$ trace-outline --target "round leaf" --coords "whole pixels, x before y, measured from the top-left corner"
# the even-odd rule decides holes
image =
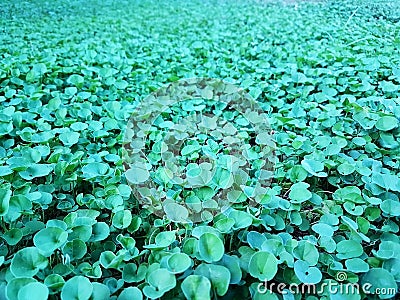
[[[44,269],[48,264],[46,257],[40,254],[38,249],[35,247],[28,247],[20,250],[15,254],[11,262],[10,270],[15,277],[31,277],[35,276],[40,269]]]
[[[368,271],[369,270],[369,266],[366,262],[359,258],[353,258],[345,261],[346,268],[350,271],[356,273],[363,273]]]
[[[10,281],[9,282],[6,287],[6,292],[5,290],[8,299],[11,300],[18,300],[18,294],[21,289],[25,286],[31,283],[37,282],[35,279],[26,277],[24,278],[14,278]]]
[[[79,239],[74,239],[74,240],[67,242],[62,249],[62,251],[64,255],[68,255],[72,261],[77,259],[81,259],[86,253],[87,252],[87,248],[86,243]]]
[[[361,256],[363,252],[363,248],[362,248],[361,244],[353,240],[342,240],[344,241],[340,241],[337,245],[337,253],[338,251],[337,257],[341,259],[345,259],[357,257]]]
[[[93,290],[91,297],[91,300],[109,300],[110,298],[110,291],[106,285],[96,282],[92,282]],[[139,299],[141,298],[136,298]],[[136,299],[135,297],[134,299]]]
[[[319,257],[319,253],[317,249],[314,245],[309,242],[305,241],[301,241],[298,245],[294,250],[293,253],[295,257],[299,259],[307,262],[311,265],[316,265],[318,261]]]
[[[369,284],[370,286],[368,292],[375,294],[379,294],[379,299],[391,299],[396,294],[397,290],[397,285],[394,279],[392,274],[385,269],[379,268],[372,268],[363,276],[361,280],[361,284],[364,285]],[[394,293],[379,293],[383,290],[390,291],[394,291]]]
[[[310,267],[310,266],[307,262],[300,260],[299,260],[294,263],[294,270],[296,275],[302,283],[309,284],[315,284],[319,283],[322,279],[322,274],[320,270],[318,268],[314,267]]]
[[[277,272],[278,267],[278,263],[276,258],[273,254],[264,251],[260,251],[253,254],[250,259],[248,268],[251,275],[256,278],[262,281],[270,280],[274,277]]]
[[[188,269],[191,266],[192,262],[190,258],[187,254],[183,253],[174,253],[168,258],[167,263],[167,268],[170,272],[174,274],[181,273]]]
[[[150,176],[150,174],[148,170],[144,168],[134,167],[131,168],[125,172],[125,174],[127,181],[133,184],[137,184],[145,182]]]
[[[33,179],[38,177],[42,177],[47,175],[52,171],[52,167],[50,165],[40,164],[35,164],[30,166],[25,170],[18,173],[24,179],[29,181]]]
[[[211,284],[208,278],[205,277],[200,275],[190,275],[184,279],[181,285],[181,288],[187,300],[210,300]]]
[[[300,203],[308,200],[311,199],[312,195],[312,193],[308,190],[309,184],[303,182],[299,182],[294,184],[293,184],[291,188],[290,189],[289,198],[295,202],[296,203]]]
[[[119,229],[123,229],[128,227],[130,224],[132,220],[132,215],[130,211],[128,210],[121,210],[117,212],[114,214],[112,221],[113,226]]]
[[[226,267],[218,265],[208,264],[203,263],[197,267],[195,271],[195,275],[201,275],[207,277],[211,282],[212,287],[214,288],[219,296],[225,295],[228,290],[229,285],[230,281],[230,272]]]
[[[399,122],[397,118],[395,117],[389,116],[386,116],[379,118],[376,123],[375,126],[378,130],[384,131],[388,131],[398,127]]]
[[[92,283],[86,277],[82,276],[75,276],[68,280],[64,285],[61,292],[61,300],[88,300],[90,297],[92,293],[93,289]]]
[[[159,268],[161,269],[157,269],[150,273],[148,277],[147,276],[147,281],[151,286],[155,288],[159,291],[165,292],[170,290],[176,286],[176,279],[174,275],[169,273],[167,269]]]
[[[143,298],[142,292],[136,287],[127,287],[129,288],[125,288],[118,297],[117,300],[142,300]]]
[[[18,293],[18,299],[21,300],[29,299],[30,300],[47,300],[48,298],[49,292],[48,288],[44,284],[37,282],[33,282],[28,284],[21,288],[21,289]]]
[[[41,230],[35,235],[33,240],[35,245],[44,255],[48,256],[55,250],[61,246],[66,242],[68,237],[68,233],[60,228],[56,227],[48,227]]]
[[[65,146],[71,146],[77,143],[79,143],[78,142],[80,135],[78,132],[67,132],[60,134],[59,138]]]
[[[200,236],[199,241],[199,252],[201,259],[209,263],[217,261],[219,261],[222,257],[224,253],[224,245],[221,239],[216,235],[212,233],[205,233]]]

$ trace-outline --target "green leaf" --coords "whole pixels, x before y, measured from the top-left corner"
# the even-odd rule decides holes
[[[223,258],[218,262],[220,264],[224,266],[229,270],[230,274],[230,284],[238,284],[242,278],[242,271],[240,267],[240,262],[239,258],[235,256],[231,256],[224,254]]]
[[[181,155],[186,156],[195,152],[199,151],[201,148],[201,146],[197,143],[193,144],[191,144],[186,146],[182,148],[181,153]]]
[[[82,276],[75,276],[68,280],[64,285],[61,291],[61,300],[87,300],[90,298],[93,291],[93,286],[91,282],[86,277]]]
[[[35,178],[40,177],[47,176],[53,169],[50,165],[40,164],[35,164],[30,166],[24,171],[19,172],[19,175],[24,179],[29,181]]]
[[[19,300],[18,294],[21,289],[28,285],[28,284],[38,282],[34,279],[29,277],[24,277],[22,278],[14,278],[9,281],[6,287],[6,291],[7,299],[10,300]]]
[[[8,245],[13,246],[15,245],[22,239],[23,235],[22,230],[18,228],[12,228],[12,229],[4,233],[2,237],[5,239]]]
[[[290,189],[289,198],[295,202],[293,203],[300,203],[308,200],[311,199],[312,195],[312,193],[307,189],[311,186],[310,185],[304,182],[300,182],[293,184],[291,188]]]
[[[82,76],[75,74],[71,75],[67,80],[67,82],[76,86],[79,87],[84,83],[84,78]]]
[[[220,232],[224,233],[228,233],[231,229],[234,226],[235,222],[233,219],[229,218],[223,218],[219,220],[215,223],[215,228],[217,228]]]
[[[192,232],[192,236],[197,237],[195,238],[200,238],[201,235],[205,233],[212,233],[220,237],[220,232],[213,227],[204,225],[200,225],[193,228]]]
[[[355,166],[351,164],[345,163],[340,165],[339,164],[338,171],[341,175],[347,175],[352,174],[355,170]]]
[[[376,172],[374,172],[371,177],[372,183],[373,183],[383,188],[388,191],[390,190],[395,191],[400,191],[400,179],[398,176],[390,174],[383,174]]]
[[[398,282],[400,281],[400,259],[396,258],[390,258],[392,259],[385,260],[382,265],[383,268],[387,270],[393,275],[395,280]]]
[[[251,275],[255,278],[259,279],[260,281],[271,280],[276,275],[278,268],[278,263],[276,258],[273,254],[264,251],[260,251],[253,254],[250,259],[248,268]]]
[[[134,300],[132,299],[138,300],[142,300],[143,298],[142,292],[136,287],[127,287],[121,292],[117,299],[118,300]]]
[[[113,268],[118,269],[120,266],[123,260],[123,256],[119,255],[115,255],[112,251],[103,251],[100,256],[99,261],[102,266],[107,269]]]
[[[261,250],[261,248],[262,244],[268,239],[264,235],[260,233],[255,231],[252,231],[247,234],[247,241],[252,248],[254,249]]]
[[[48,287],[51,292],[51,293],[55,293],[59,292],[62,288],[65,282],[62,276],[58,274],[49,274],[44,280],[44,284]]]
[[[109,168],[109,167],[107,164],[103,163],[90,163],[82,167],[82,169],[83,177],[87,179],[92,179],[98,177],[103,176],[108,172]]]
[[[126,171],[125,174],[127,181],[133,184],[136,184],[145,182],[150,176],[150,175],[149,171],[145,168],[144,167],[142,168],[138,166],[134,166]]]
[[[317,249],[314,245],[309,242],[305,241],[301,241],[294,249],[293,252],[294,256],[299,259],[306,262],[310,265],[313,266],[317,264],[318,262],[319,257],[319,253]]]
[[[136,264],[132,263],[127,263],[123,268],[123,272],[122,277],[124,281],[129,283],[142,281],[145,277],[147,270],[147,266],[143,264],[139,265],[139,268]]]
[[[389,93],[397,91],[399,88],[399,86],[389,81],[381,81],[379,85],[383,92],[387,92]]]
[[[13,170],[8,166],[0,166],[0,176],[5,176],[13,173]]]
[[[397,292],[397,286],[396,282],[393,277],[386,269],[378,268],[372,268],[366,273],[362,276],[361,281],[361,285],[365,285],[368,284],[368,292],[372,294],[377,294],[380,299],[391,299]],[[384,290],[386,290],[386,293],[379,293]]]
[[[380,205],[380,207],[382,211],[390,216],[392,216],[396,217],[400,216],[400,202],[390,199],[386,199],[388,200],[384,200]]]
[[[46,268],[48,264],[46,257],[40,254],[38,249],[34,247],[28,247],[20,250],[15,254],[11,262],[10,270],[15,277],[32,277],[36,275],[40,270]]]
[[[132,215],[130,211],[128,210],[121,210],[116,212],[112,219],[112,225],[117,228],[119,229],[123,229],[128,227],[131,223],[132,219]]]
[[[199,250],[200,258],[205,261],[209,263],[219,261],[222,257],[224,253],[224,245],[221,239],[216,235],[212,233],[205,233],[200,236],[199,241]]]
[[[18,299],[42,300],[46,300],[48,299],[49,291],[46,285],[43,284],[38,282],[31,282],[33,283],[29,283],[21,288],[21,289],[18,293]]]
[[[61,134],[60,134],[59,138],[65,146],[71,146],[77,143],[78,143],[80,135],[78,132],[66,132]]]
[[[328,175],[324,172],[322,172],[324,169],[324,164],[318,161],[310,159],[304,159],[303,161],[302,159],[301,165],[306,171],[315,176],[320,177],[325,177]]]
[[[205,277],[200,275],[190,275],[184,279],[181,285],[181,288],[187,300],[210,300],[211,284],[208,278]]]
[[[231,276],[229,271],[226,267],[218,265],[208,264],[203,263],[198,266],[195,271],[194,275],[200,275],[206,277],[210,280],[212,286],[216,291],[217,295],[222,296],[226,294],[228,290],[229,285]]]
[[[235,222],[233,226],[233,229],[247,228],[248,227],[252,224],[253,220],[251,216],[251,215],[246,212],[241,211],[237,210],[233,210],[229,213],[228,217],[233,219]]]
[[[70,97],[71,97],[77,93],[77,88],[75,87],[68,87],[66,88],[65,89],[65,94],[69,96]]]
[[[98,222],[94,224],[92,228],[92,236],[91,236],[89,241],[94,242],[101,241],[105,239],[109,236],[110,232],[110,229],[106,222]]]
[[[157,234],[155,241],[157,245],[161,245],[166,247],[170,245],[175,241],[176,237],[176,232],[174,231],[164,231]]]
[[[188,255],[184,253],[174,253],[168,258],[167,263],[167,270],[173,274],[176,274],[181,273],[185,271],[192,265],[192,261]]]
[[[9,203],[9,207],[7,215],[5,217],[10,221],[14,221],[17,219],[24,213],[31,211],[32,206],[32,202],[27,199],[28,198],[23,195],[17,195],[11,197]]]
[[[63,246],[62,251],[63,255],[68,255],[71,260],[72,261],[80,259],[84,257],[87,252],[87,248],[86,243],[79,239],[75,239],[73,240],[68,242]]]
[[[106,300],[110,299],[110,291],[106,285],[96,282],[94,282],[92,283],[93,289],[91,297],[91,300]],[[136,298],[139,299],[141,298]],[[129,289],[128,287],[127,289]]]
[[[294,270],[296,275],[302,283],[307,284],[315,284],[319,283],[322,279],[322,274],[320,270],[316,267],[310,267],[310,265],[306,262],[301,260],[297,260],[294,264]]]
[[[379,258],[384,259],[396,258],[397,254],[400,250],[400,245],[399,243],[394,241],[388,240],[386,241],[384,240],[380,242],[379,249],[378,251],[372,250],[375,256]]]
[[[361,244],[353,240],[341,240],[337,245],[337,250],[336,248],[337,254],[338,252],[337,257],[340,259],[345,259],[358,257],[362,255],[363,251]]]
[[[292,167],[289,173],[289,177],[292,182],[299,182],[304,181],[307,177],[308,173],[307,172],[302,166],[298,165]]]
[[[317,233],[321,236],[332,237],[334,232],[335,231],[333,227],[327,224],[323,223],[317,223],[312,226],[312,230]]]
[[[172,289],[176,286],[176,279],[173,274],[169,273],[167,269],[160,268],[153,271],[147,276],[147,281],[151,286],[145,286],[143,290],[144,295],[152,299],[159,298],[163,295],[168,291]]]
[[[356,273],[364,273],[368,271],[369,270],[369,266],[368,263],[363,260],[359,258],[353,258],[351,259],[347,259],[345,262],[346,268],[350,271]]]
[[[398,127],[399,122],[397,118],[390,116],[385,116],[380,118],[379,118],[376,123],[375,126],[378,130],[384,131],[388,131]]]
[[[44,256],[50,256],[54,251],[60,247],[66,242],[69,234],[60,228],[56,227],[48,227],[39,231],[34,237],[33,241],[35,245],[40,251]]]
[[[180,223],[186,223],[189,219],[189,212],[187,208],[182,205],[175,203],[166,203],[168,204],[164,204],[164,211],[166,214],[169,220],[173,222]]]
[[[10,185],[2,185],[0,188],[0,216],[3,216],[7,214],[9,208],[9,204],[12,193],[10,187]]]

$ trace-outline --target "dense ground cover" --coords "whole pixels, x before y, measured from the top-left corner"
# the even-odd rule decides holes
[[[290,4],[267,1],[123,1],[2,1],[0,8],[0,182],[1,241],[0,246],[0,299],[134,299],[283,299],[386,299],[394,297],[392,290],[386,295],[329,292],[328,285],[317,295],[263,294],[258,285],[262,282],[296,284],[348,283],[371,284],[370,293],[379,288],[397,289],[400,281],[399,196],[400,41],[399,8],[395,2],[339,1]],[[189,77],[209,77],[222,79],[242,87],[259,100],[275,133],[277,162],[273,184],[258,207],[236,206],[235,212],[205,224],[183,225],[150,214],[141,208],[125,179],[122,155],[123,130],[140,100],[166,83]]]

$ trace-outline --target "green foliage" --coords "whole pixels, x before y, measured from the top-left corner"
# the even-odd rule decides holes
[[[212,233],[208,233],[206,232],[201,235],[199,239],[199,243],[198,246],[200,258],[201,259],[209,263],[219,261],[222,257],[224,253],[224,245],[221,239],[216,235]]]
[[[205,277],[201,275],[189,275],[189,276],[185,278],[183,282],[181,287],[186,299],[190,300],[211,299],[210,297],[211,285],[210,281]]]
[[[368,272],[364,274],[361,280],[362,284],[368,284],[372,285],[371,290],[370,288],[371,293],[376,294],[376,290],[378,289],[382,289],[383,288],[388,290],[392,289],[393,290],[397,290],[397,286],[396,282],[393,277],[393,275],[389,273],[386,269],[378,268],[373,268],[368,271]],[[380,300],[381,299],[389,299],[393,297],[393,292],[391,295],[390,293],[386,295],[379,295]]]
[[[53,252],[67,241],[68,235],[63,229],[56,227],[48,227],[41,230],[35,234],[34,239],[34,243],[36,247],[40,252],[46,256],[50,256]]]
[[[262,251],[254,253],[251,257],[249,264],[249,269],[250,273],[253,277],[257,278],[261,281],[268,281],[272,279],[276,275],[277,271],[278,262],[275,256],[268,252]]]
[[[68,280],[63,286],[63,287],[61,291],[61,299],[64,300],[77,299],[81,300],[85,300],[89,299],[91,295],[93,290],[93,286],[91,282],[86,277],[80,276],[75,276]]]
[[[400,105],[399,8],[396,1],[299,1],[295,6],[284,1],[229,0],[150,1],[127,0],[25,1],[2,0],[0,10],[0,264],[0,299],[16,300],[69,299],[99,300],[154,299],[395,299],[400,282],[400,176]],[[263,169],[269,141],[268,131],[254,134],[249,125],[256,118],[251,106],[242,116],[224,104],[209,101],[217,87],[201,89],[201,97],[180,103],[158,114],[154,124],[142,123],[140,130],[147,138],[145,149],[149,161],[126,161],[124,143],[126,125],[145,97],[166,84],[193,77],[218,78],[236,85],[257,99],[274,132],[276,164],[271,186],[263,187],[257,184],[269,176]],[[326,287],[320,295],[281,295],[277,293],[261,293],[257,286],[264,281],[287,284],[369,284],[374,295],[333,293]],[[161,217],[143,209],[141,198],[148,199],[153,207],[164,204],[165,215]],[[154,189],[144,190],[139,200],[131,189],[150,179],[154,181]],[[167,151],[166,140],[180,146],[178,152]],[[192,212],[199,214],[200,223],[186,222]],[[221,200],[230,207],[219,215]],[[376,295],[381,288],[392,289],[392,293]],[[230,151],[237,144],[243,146],[237,154]],[[247,172],[233,172],[245,166]],[[132,167],[125,173],[125,163]]]
[[[48,260],[44,256],[40,254],[38,249],[34,247],[27,247],[18,251],[14,256],[11,261],[10,270],[15,277],[32,277],[36,275],[40,269],[44,269],[48,264]]]

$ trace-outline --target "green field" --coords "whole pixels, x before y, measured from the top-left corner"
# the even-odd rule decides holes
[[[395,1],[361,1],[178,0],[86,0],[21,1],[1,0],[0,8],[0,299],[16,300],[71,299],[88,300],[192,299],[318,300],[397,299],[400,285],[400,126],[400,5]],[[253,97],[267,117],[276,144],[274,176],[270,188],[262,189],[256,205],[247,205],[255,189],[247,188],[236,198],[229,194],[230,210],[199,223],[184,223],[150,213],[133,193],[141,178],[125,175],[125,130],[132,114],[147,104],[143,101],[150,93],[186,78],[216,78],[239,87]],[[168,181],[167,169],[160,165],[160,138],[172,121],[204,111],[222,118],[213,137],[202,135],[188,126],[194,136],[179,153],[182,169],[193,182],[204,179],[199,159],[204,151],[230,154],[218,139],[239,136],[257,173],[265,158],[260,153],[261,141],[243,132],[245,120],[227,107],[210,104],[207,99],[163,112],[155,125],[144,130],[148,136],[146,145],[152,166],[159,169],[150,176],[162,188],[157,195],[185,202],[198,201],[212,206],[219,196],[214,190],[238,185],[227,167],[220,166],[218,179],[205,183],[203,188],[185,189]],[[247,177],[243,185],[257,180]]]

